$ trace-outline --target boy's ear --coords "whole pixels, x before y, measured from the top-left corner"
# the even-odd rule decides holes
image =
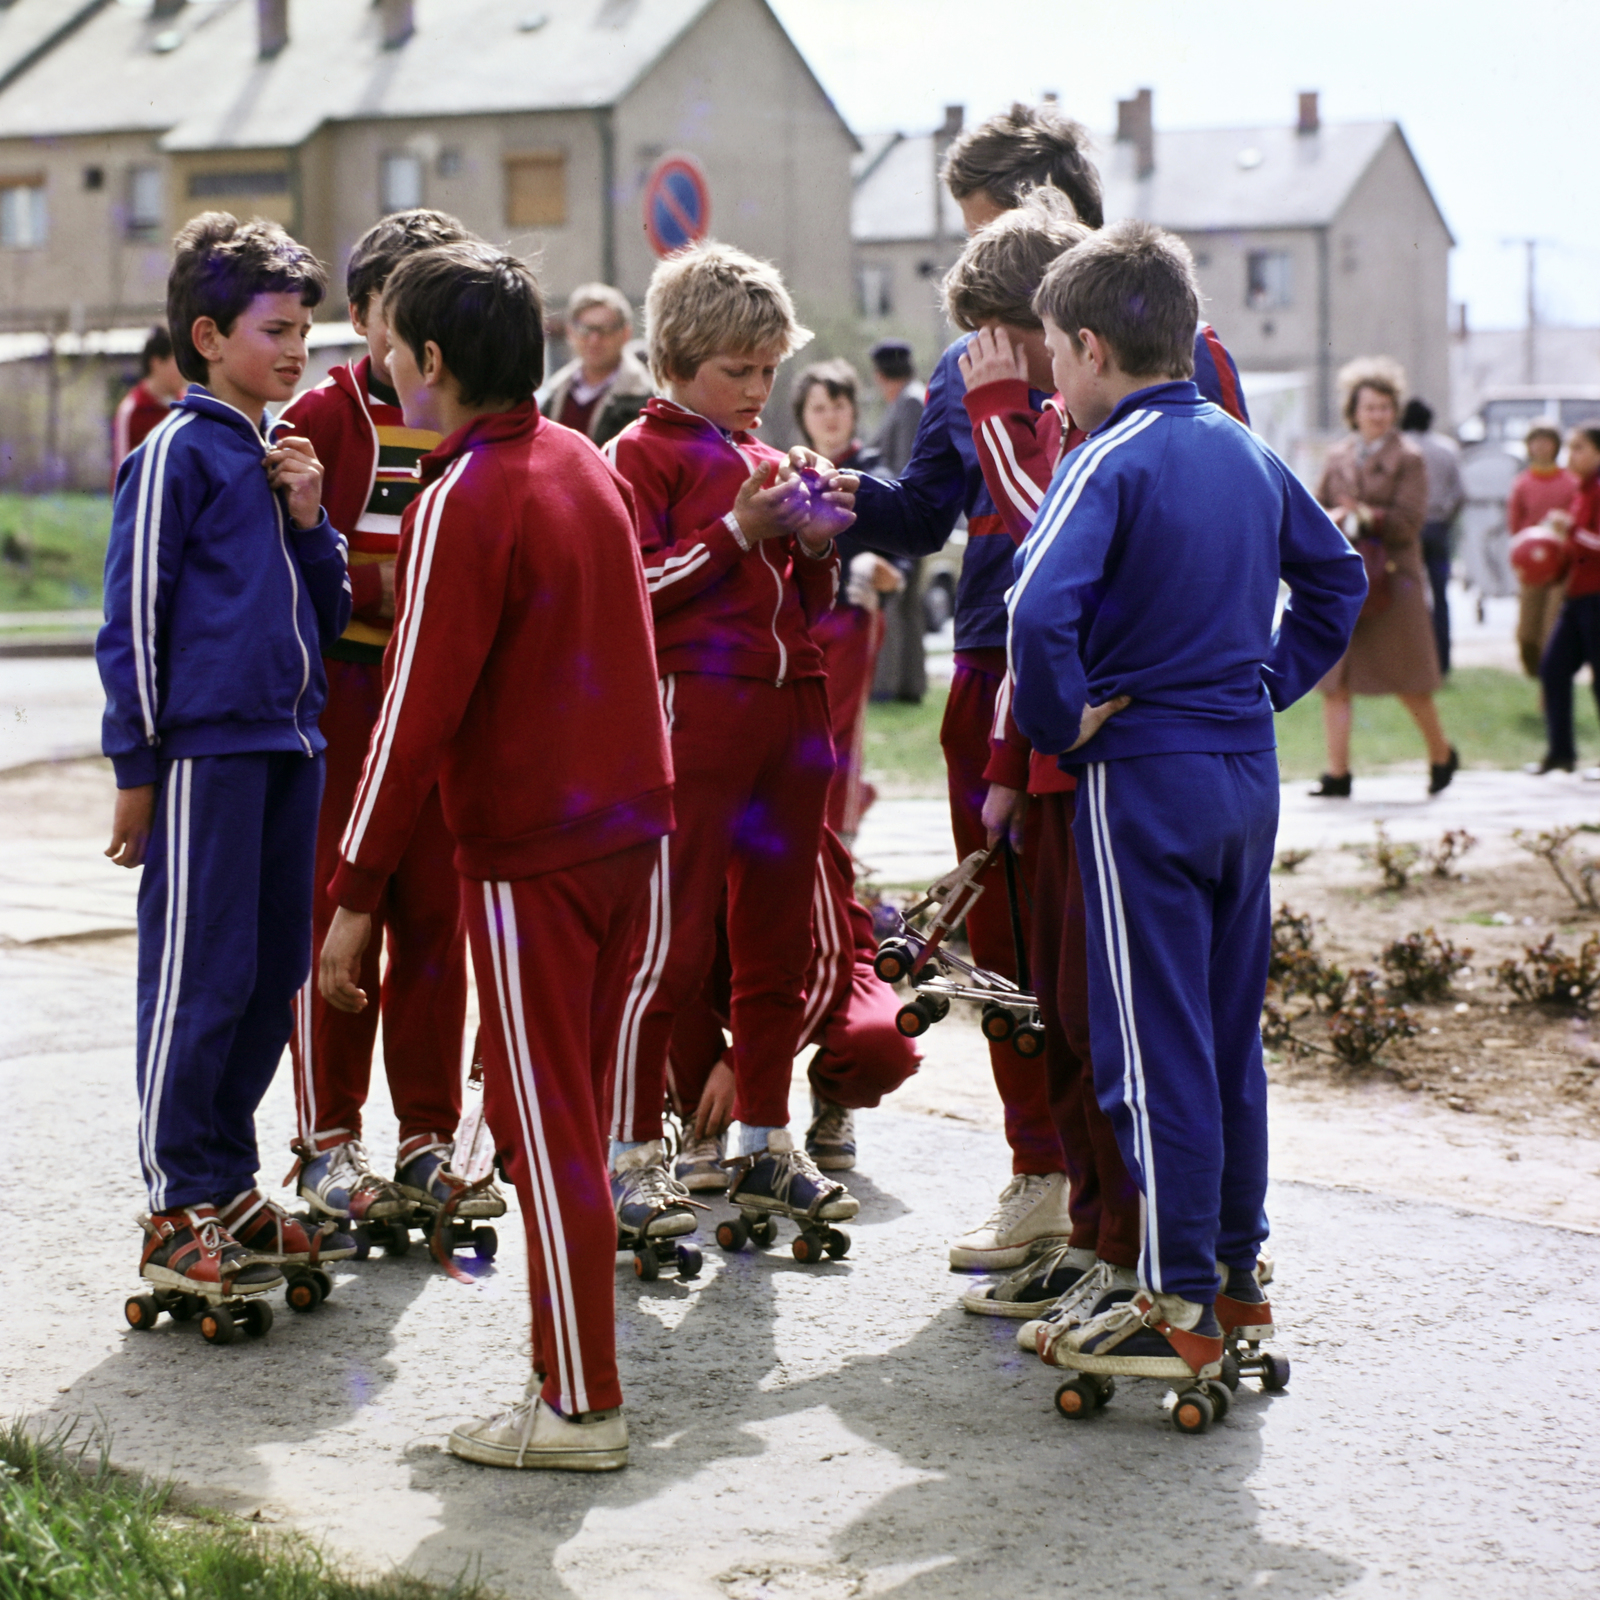
[[[427,340],[422,351],[422,360],[417,364],[425,386],[437,388],[453,381],[439,345],[435,341]]]
[[[222,335],[214,318],[207,315],[195,318],[190,331],[191,341],[200,357],[209,363],[220,360]]]
[[[1077,341],[1086,351],[1096,371],[1096,375],[1102,377],[1117,370],[1115,357],[1108,344],[1093,330],[1083,328],[1078,330]]]
[[[349,319],[353,328],[365,338],[366,333],[367,309],[365,304],[361,304],[351,301],[348,305]]]

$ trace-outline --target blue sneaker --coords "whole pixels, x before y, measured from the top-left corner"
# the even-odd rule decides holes
[[[445,1205],[465,1183],[449,1166],[455,1150],[452,1142],[430,1134],[414,1137],[402,1143],[398,1152],[394,1186],[406,1198],[427,1211],[435,1212]],[[461,1199],[453,1214],[460,1219],[486,1219],[503,1216],[508,1208],[503,1194],[493,1182]]]
[[[298,1176],[299,1195],[319,1214],[340,1220],[375,1221],[408,1216],[413,1205],[394,1185],[373,1172],[362,1144],[352,1138],[316,1153],[306,1146],[298,1147],[302,1160]]]
[[[673,1175],[677,1182],[692,1193],[707,1192],[725,1192],[727,1184],[727,1173],[722,1164],[725,1153],[725,1140],[721,1137],[710,1136],[696,1140],[691,1132],[685,1134],[684,1142],[674,1163]]]
[[[743,1212],[785,1216],[804,1223],[844,1221],[856,1215],[860,1205],[841,1183],[824,1178],[808,1152],[796,1148],[788,1129],[777,1129],[768,1136],[767,1150],[741,1157],[729,1164],[732,1175],[727,1198]]]
[[[669,1174],[665,1141],[653,1139],[617,1156],[609,1181],[617,1216],[620,1246],[626,1248],[645,1239],[673,1238],[692,1233],[698,1225],[686,1189]]]
[[[856,1147],[852,1111],[812,1093],[812,1120],[805,1137],[805,1150],[820,1171],[852,1170],[856,1163]]]

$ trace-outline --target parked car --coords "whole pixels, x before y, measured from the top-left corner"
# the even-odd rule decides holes
[[[1493,444],[1507,448],[1525,462],[1523,442],[1529,429],[1537,423],[1553,424],[1565,434],[1570,428],[1587,423],[1600,423],[1600,384],[1509,386],[1489,392],[1478,412],[1461,424],[1456,433],[1464,445]]]

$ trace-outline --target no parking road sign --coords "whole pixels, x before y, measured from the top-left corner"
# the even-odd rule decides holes
[[[705,237],[709,227],[710,201],[708,184],[703,170],[692,157],[680,154],[663,157],[652,170],[645,185],[643,200],[645,229],[652,249],[657,256],[664,257]]]

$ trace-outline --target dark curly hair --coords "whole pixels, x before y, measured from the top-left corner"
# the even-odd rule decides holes
[[[1105,222],[1099,173],[1087,153],[1091,138],[1085,127],[1049,105],[1031,106],[1018,102],[1007,112],[992,117],[952,141],[941,168],[941,177],[957,201],[981,190],[1001,209],[1014,209],[1031,189],[1051,184],[1069,197],[1080,221],[1096,230]]]
[[[346,272],[347,302],[365,316],[371,296],[382,291],[395,268],[406,256],[435,246],[472,240],[478,237],[454,216],[435,210],[420,208],[390,214],[368,229],[352,248]]]

